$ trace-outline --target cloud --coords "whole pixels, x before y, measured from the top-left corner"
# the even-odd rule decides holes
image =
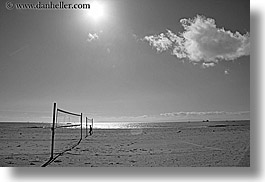
[[[230,70],[228,69],[227,68],[224,72],[225,75],[229,75],[230,74]]]
[[[180,22],[184,28],[184,32],[180,33],[174,33],[170,30],[168,30],[164,33],[157,35],[152,35],[146,36],[141,40],[149,42],[147,43],[154,48],[159,52],[170,51],[172,55],[176,56],[178,58],[187,60],[195,64],[200,63],[204,68],[209,67],[215,66],[220,60],[224,60],[229,61],[234,60],[242,56],[250,55],[250,37],[249,32],[243,35],[238,32],[233,33],[229,30],[225,30],[224,28],[217,28],[216,24],[214,19],[205,17],[198,14],[195,18],[191,19],[181,19]]]
[[[94,40],[100,39],[99,38],[98,34],[94,33],[94,34],[89,33],[88,36],[88,37],[87,41],[90,42]]]
[[[203,68],[206,68],[215,66],[215,63],[211,62],[210,63],[206,62],[203,62],[202,65]]]
[[[136,34],[132,34],[132,37],[138,42],[140,40]]]
[[[150,43],[150,45],[156,48],[158,52],[162,52],[167,50],[171,48],[173,46],[173,42],[168,38],[166,34],[162,33],[160,35],[156,36],[157,35],[153,36],[152,35],[150,36],[146,36],[144,39]]]
[[[167,117],[180,117],[197,116],[208,116],[225,115],[243,115],[250,114],[250,111],[239,111],[235,112],[219,111],[208,111],[204,112],[177,112],[165,113],[161,113],[160,116]]]

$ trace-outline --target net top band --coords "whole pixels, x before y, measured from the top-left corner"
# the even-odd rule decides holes
[[[81,116],[83,114],[78,114],[67,111],[59,109],[58,107],[57,110],[57,111],[62,112],[68,114],[77,116]]]

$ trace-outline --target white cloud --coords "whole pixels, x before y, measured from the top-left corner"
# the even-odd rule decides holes
[[[225,75],[229,75],[230,74],[230,70],[228,69],[227,68],[224,72]]]
[[[243,115],[250,114],[250,111],[239,111],[235,112],[219,111],[214,111],[198,112],[193,111],[189,112],[175,112],[165,113],[161,113],[160,116],[167,117],[180,117],[197,116],[206,116],[223,115]]]
[[[214,19],[209,18],[205,18],[204,16],[197,15],[197,17],[190,19],[181,19],[180,22],[184,28],[185,31],[181,33],[173,33],[172,31],[168,30],[164,33],[157,35],[153,35],[145,36],[142,40],[149,42],[149,44],[159,52],[167,51],[167,50],[171,52],[171,54],[181,59],[185,58],[194,64],[201,63],[203,68],[215,66],[220,60],[225,60],[229,61],[234,60],[242,56],[249,55],[250,53],[250,38],[249,33],[242,35],[238,32],[233,33],[229,30],[225,30],[224,28],[217,28],[216,24]]]
[[[162,33],[160,35],[156,36],[157,35],[153,36],[152,35],[150,36],[146,36],[144,39],[149,42],[150,45],[156,48],[158,52],[161,52],[167,50],[172,47],[173,43],[172,42],[167,36],[166,34]]]
[[[99,36],[95,33],[93,34],[89,33],[88,36],[87,41],[90,42],[94,40],[100,39],[99,38]]]
[[[202,65],[203,68],[206,68],[215,66],[216,63],[212,62],[207,63],[209,62],[203,62]]]
[[[140,40],[136,34],[132,34],[133,39],[134,39],[138,42]]]

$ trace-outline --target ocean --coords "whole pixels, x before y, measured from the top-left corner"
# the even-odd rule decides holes
[[[184,127],[193,128],[201,128],[210,126],[215,125],[223,125],[228,126],[237,123],[237,125],[245,125],[249,124],[250,120],[238,120],[236,121],[215,121],[203,122],[199,121],[187,122],[98,122],[97,124],[96,120],[93,125],[93,129],[124,129],[145,128],[186,128]],[[9,128],[14,128],[12,129],[19,128],[35,128],[50,129],[52,125],[51,123],[26,122],[0,122],[0,128],[1,130]],[[84,128],[86,127],[84,123],[83,123],[82,127]],[[81,127],[72,127],[75,129]],[[92,123],[88,123],[88,128],[89,126]]]

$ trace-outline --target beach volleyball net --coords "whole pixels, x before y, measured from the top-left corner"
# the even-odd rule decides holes
[[[73,148],[81,142],[83,133],[83,129],[85,129],[82,125],[82,113],[79,114],[71,112],[61,109],[57,108],[56,102],[55,104],[54,102],[53,117],[53,122],[51,128],[52,132],[51,137],[51,154],[50,159],[53,159],[55,155],[61,154],[62,153]]]
[[[50,158],[47,162],[42,165],[42,167],[45,167],[51,163],[57,158],[61,155],[62,155],[66,152],[71,150],[79,144],[83,138],[87,137],[88,135],[92,135],[92,131],[94,120],[86,117],[85,123],[83,125],[82,118],[83,117],[82,113],[75,113],[58,108],[56,103],[54,103],[53,110],[53,118],[51,128],[51,151]]]

